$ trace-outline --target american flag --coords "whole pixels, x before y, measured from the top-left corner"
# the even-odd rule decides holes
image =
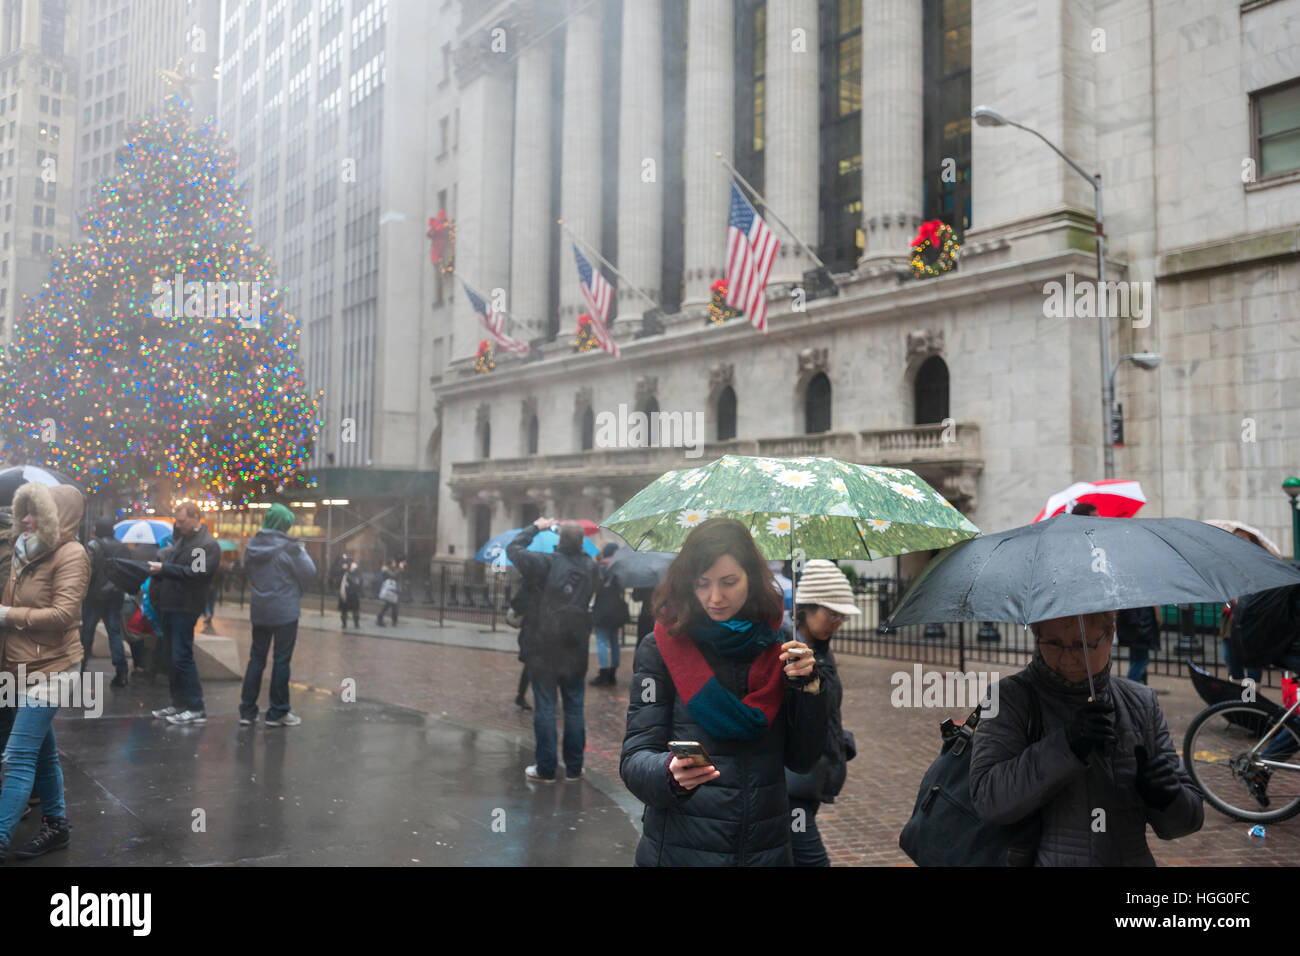
[[[505,333],[505,317],[499,312],[488,307],[484,300],[462,280],[462,284],[471,304],[491,338],[497,346],[504,350],[525,354],[529,353],[529,345],[511,337]]]
[[[728,265],[726,279],[727,289],[726,304],[743,310],[753,326],[766,334],[766,284],[780,243],[733,181],[731,185],[731,199],[728,233]]]
[[[621,353],[607,328],[608,311],[613,297],[613,289],[600,272],[592,267],[575,243],[574,248],[582,293],[592,319],[592,331],[598,343],[604,351],[621,358]]]

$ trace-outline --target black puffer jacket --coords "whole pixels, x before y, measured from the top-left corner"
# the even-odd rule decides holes
[[[801,638],[812,647],[828,703],[828,723],[824,750],[814,766],[808,773],[801,774],[790,770],[785,771],[789,797],[831,804],[844,785],[847,774],[847,762],[855,753],[852,737],[843,730],[841,721],[842,687],[829,641],[810,641],[801,635]]]
[[[197,616],[205,610],[207,593],[220,562],[220,547],[205,525],[200,525],[190,536],[176,539],[173,544],[161,551],[156,560],[163,565],[150,587],[149,601],[160,612],[179,612]]]
[[[636,650],[620,775],[630,791],[645,804],[642,836],[634,857],[638,866],[787,866],[792,864],[785,768],[807,773],[822,754],[827,736],[828,698],[824,692],[811,694],[788,685],[783,705],[767,734],[755,741],[717,740],[697,724],[676,692],[653,634],[644,638]],[[713,758],[721,776],[679,796],[670,785],[668,740],[698,740]],[[699,646],[719,681],[731,692],[744,696],[750,661],[724,659]]]
[[[1088,687],[1067,684],[1037,656],[1025,672],[1038,694],[1043,719],[1042,738],[1029,745],[1027,734],[1029,702],[1025,688],[1005,678],[998,682],[998,715],[982,721],[975,735],[970,767],[970,794],[975,811],[984,820],[1011,825],[1041,808],[1042,829],[1035,866],[1155,866],[1145,838],[1148,822],[1159,838],[1170,840],[1199,830],[1203,822],[1202,795],[1180,762],[1181,791],[1175,800],[1162,811],[1146,805],[1136,790],[1136,745],[1144,746],[1148,755],[1177,754],[1153,689],[1104,673],[1094,678],[1099,699],[1113,701],[1118,744],[1081,761],[1066,743],[1065,727],[1072,714],[1087,700]],[[1105,830],[1093,829],[1098,809],[1105,810]]]

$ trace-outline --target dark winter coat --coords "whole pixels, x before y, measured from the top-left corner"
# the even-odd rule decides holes
[[[340,611],[348,611],[359,610],[364,586],[364,580],[360,571],[347,571],[344,577],[340,582],[340,596],[338,606]]]
[[[1119,611],[1117,615],[1116,630],[1117,643],[1121,646],[1130,647],[1146,647],[1152,650],[1158,650],[1161,644],[1160,633],[1160,625],[1154,609],[1150,605]]]
[[[159,613],[178,612],[197,616],[205,610],[207,593],[220,562],[220,548],[205,525],[201,525],[190,535],[176,540],[160,552],[156,560],[163,565],[149,589],[149,601]],[[202,562],[197,561],[200,550],[203,554]]]
[[[598,566],[600,573],[600,585],[596,591],[592,609],[594,626],[601,628],[621,628],[626,621],[628,609],[624,597],[624,591],[618,581],[616,572],[612,571],[606,566]]]
[[[539,529],[534,525],[529,525],[507,546],[507,557],[519,570],[526,586],[538,589],[537,612],[531,616],[534,620],[522,627],[520,633],[520,658],[527,666],[531,674],[585,675],[588,663],[590,630],[581,642],[575,639],[559,642],[547,638],[543,624],[547,614],[545,584],[553,566],[557,564],[569,566],[591,576],[593,594],[600,586],[599,570],[591,557],[580,549],[576,554],[531,552],[526,549]]]
[[[104,593],[103,585],[111,583],[108,578],[108,561],[113,558],[130,559],[130,553],[125,544],[111,536],[95,537],[86,547],[87,553],[91,561],[91,578],[84,603],[97,607],[105,611],[119,610],[123,606],[124,594],[119,588],[113,588],[110,596],[105,599],[100,596]]]
[[[697,724],[676,692],[652,633],[641,641],[635,655],[626,733],[620,761],[620,775],[631,792],[645,804],[642,835],[634,857],[638,866],[792,866],[789,811],[784,769],[806,773],[816,764],[824,749],[827,735],[829,699],[824,691],[812,695],[788,684],[782,708],[765,736],[753,741],[716,740]],[[676,794],[670,781],[668,740],[700,741],[722,775],[685,793]],[[701,644],[700,648],[722,686],[741,696],[745,693],[750,661],[721,658]]]
[[[259,626],[276,626],[299,620],[302,593],[314,583],[316,574],[315,564],[300,543],[282,531],[262,527],[247,545],[245,561],[251,589],[250,610],[250,623]]]
[[[843,691],[830,641],[810,641],[801,636],[813,649],[828,705],[828,721],[825,748],[813,768],[806,775],[786,770],[787,789],[790,797],[803,800],[832,803],[842,788],[847,776],[847,760],[856,753],[852,735],[842,729],[841,710]]]
[[[970,793],[974,808],[983,820],[1010,825],[1041,809],[1042,830],[1036,858],[1037,866],[1155,866],[1145,838],[1148,822],[1161,839],[1172,839],[1198,831],[1203,823],[1202,795],[1180,763],[1181,793],[1167,808],[1158,811],[1146,805],[1135,788],[1136,772],[1135,746],[1142,744],[1149,755],[1177,754],[1153,689],[1106,673],[1094,678],[1099,699],[1113,700],[1118,746],[1090,754],[1087,762],[1081,761],[1066,743],[1065,726],[1071,715],[1087,701],[1088,689],[1067,684],[1038,658],[1025,671],[1040,699],[1043,723],[1042,737],[1030,746],[1027,739],[1028,701],[1024,687],[1004,678],[997,685],[999,711],[996,717],[983,719],[975,736],[970,767]],[[1105,830],[1094,830],[1095,810],[1105,810]]]

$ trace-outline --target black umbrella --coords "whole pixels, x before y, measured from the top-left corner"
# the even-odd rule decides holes
[[[889,625],[975,620],[1006,621],[1023,624],[1086,613],[1155,605],[1219,601],[1254,592],[1300,583],[1300,572],[1249,541],[1205,523],[1184,518],[1124,519],[1064,515],[992,535],[983,535],[945,549],[928,564],[902,598]]]
[[[128,594],[133,594],[137,592],[145,580],[149,577],[148,562],[144,561],[124,558],[112,558],[107,563],[105,573],[111,583]]]
[[[28,465],[14,465],[0,468],[0,505],[10,506],[15,492],[22,484],[33,482],[53,486],[66,484],[76,486],[73,482],[65,476],[44,466]]]
[[[677,553],[648,551],[637,551],[627,546],[619,549],[611,559],[607,567],[617,574],[618,581],[625,588],[656,587],[666,573],[668,567],[677,556]]]

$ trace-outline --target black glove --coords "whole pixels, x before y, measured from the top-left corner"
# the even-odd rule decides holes
[[[1154,759],[1149,759],[1145,747],[1139,745],[1133,750],[1137,763],[1137,773],[1135,787],[1146,804],[1158,810],[1163,810],[1175,800],[1181,790],[1182,784],[1177,772],[1177,758],[1167,753],[1158,754]]]
[[[1097,700],[1085,704],[1072,715],[1065,728],[1066,738],[1070,748],[1081,761],[1086,761],[1091,752],[1117,740],[1114,723],[1114,707],[1110,701]]]

